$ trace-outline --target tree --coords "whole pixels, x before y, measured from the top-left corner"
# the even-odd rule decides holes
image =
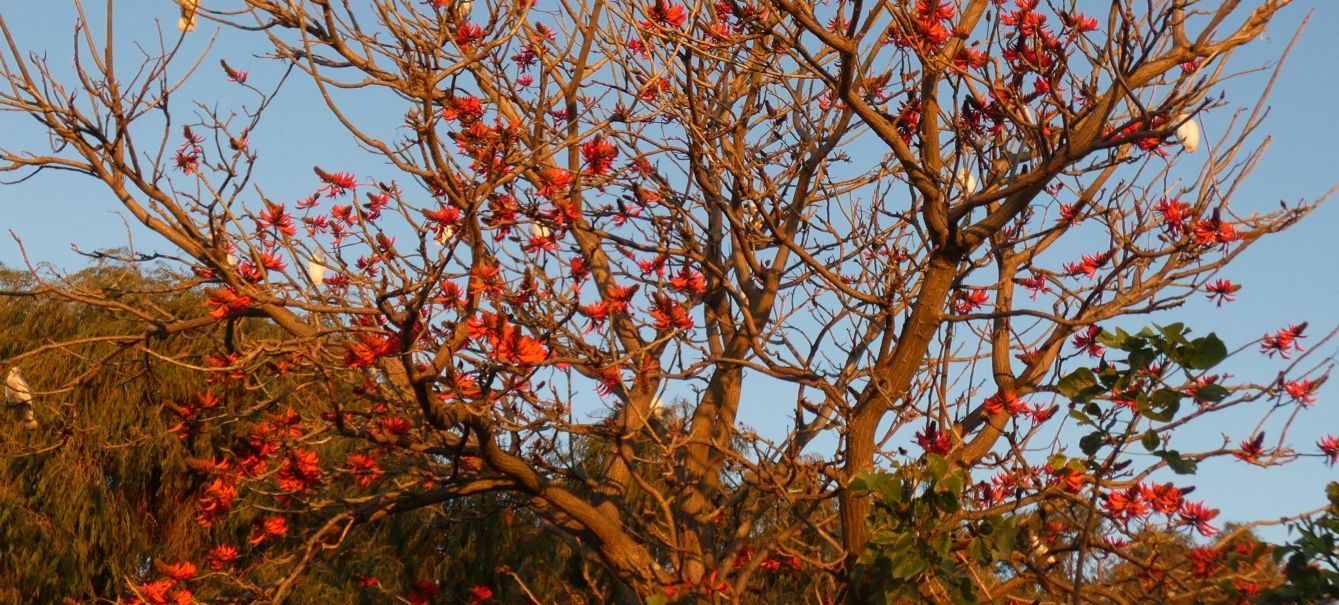
[[[1298,534],[1294,540],[1276,549],[1276,556],[1283,564],[1283,572],[1286,576],[1287,582],[1267,592],[1261,602],[1270,604],[1283,603],[1327,602],[1339,597],[1339,543],[1336,539],[1339,528],[1339,483],[1331,482],[1325,487],[1329,505],[1322,513],[1289,527]]]
[[[1275,400],[1270,416],[1309,406],[1329,367],[1301,350],[1307,324],[1285,326],[1260,340],[1261,353],[1297,359],[1268,384],[1235,384],[1208,372],[1228,354],[1224,343],[1176,324],[1132,333],[1114,327],[1201,295],[1228,301],[1239,286],[1217,273],[1252,243],[1305,217],[1314,203],[1245,215],[1228,204],[1259,152],[1244,145],[1264,114],[1249,112],[1189,163],[1175,137],[1228,103],[1217,98],[1232,51],[1255,39],[1284,3],[1115,2],[1101,20],[1068,3],[800,4],[788,1],[540,3],[248,1],[196,8],[197,31],[218,23],[281,68],[268,82],[251,76],[244,50],[229,50],[222,75],[255,97],[239,108],[179,103],[176,46],[167,43],[136,72],[118,64],[115,29],[79,37],[74,77],[66,78],[9,39],[0,107],[35,119],[52,137],[51,150],[0,150],[6,172],[74,171],[100,180],[133,218],[172,248],[159,254],[96,254],[171,271],[200,304],[163,308],[133,283],[95,288],[33,270],[38,290],[114,316],[122,329],[104,340],[143,353],[145,367],[195,373],[193,388],[173,395],[174,431],[200,462],[169,477],[195,490],[191,513],[210,544],[134,572],[126,593],[152,603],[206,588],[224,599],[285,601],[315,574],[355,564],[350,533],[495,504],[533,515],[583,564],[603,569],[584,582],[616,602],[747,601],[772,593],[798,602],[965,601],[1024,595],[1119,600],[1120,581],[1085,563],[1101,553],[1161,566],[1120,541],[1172,530],[1212,535],[1215,511],[1157,472],[1191,473],[1200,460],[1228,456],[1267,466],[1301,455],[1259,432],[1238,445],[1184,452],[1175,438],[1185,426],[1250,402]],[[290,70],[302,72],[355,141],[384,167],[314,166],[307,197],[276,202],[252,176],[267,161],[252,144]],[[47,440],[60,436],[82,404],[44,404],[114,367],[91,356],[77,376],[29,375]],[[740,407],[759,390],[788,394],[789,429],[768,437],[744,425]],[[456,597],[484,603],[493,588],[441,575],[399,593],[426,602],[444,582],[460,582]],[[5,365],[31,365],[88,345],[76,342],[9,353]],[[346,108],[360,94],[404,120],[392,130]],[[1057,535],[1067,573],[1048,580]]]

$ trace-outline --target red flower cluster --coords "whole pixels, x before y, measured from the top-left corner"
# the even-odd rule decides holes
[[[1203,536],[1208,537],[1215,535],[1218,530],[1209,523],[1219,514],[1219,510],[1209,508],[1201,502],[1184,502],[1178,514],[1182,523],[1192,526]]]
[[[1284,359],[1289,359],[1290,351],[1300,351],[1304,350],[1297,341],[1304,338],[1303,333],[1308,324],[1304,322],[1300,324],[1294,324],[1279,330],[1273,334],[1264,336],[1261,343],[1261,352],[1266,353],[1271,359],[1276,352]]]
[[[195,601],[191,592],[185,587],[180,585],[179,581],[172,578],[165,578],[152,582],[139,585],[135,589],[139,596],[128,600],[127,605],[192,605]]]
[[[279,234],[289,237],[296,235],[297,230],[293,224],[291,216],[287,213],[285,205],[264,200],[265,207],[255,219],[257,231],[272,230]]]
[[[206,562],[209,568],[214,571],[220,571],[224,569],[239,556],[238,548],[228,545],[219,545],[210,550],[206,558]]]
[[[491,357],[498,361],[524,367],[536,365],[548,359],[548,351],[539,340],[523,334],[517,327],[511,324],[505,316],[498,314],[485,313],[480,316],[471,318],[468,322],[469,337],[473,340],[481,340],[491,348]]]
[[[204,492],[196,502],[196,521],[203,527],[209,527],[229,513],[233,502],[238,494],[236,486],[229,478],[219,477],[204,488]]]
[[[1221,245],[1225,247],[1232,242],[1241,239],[1232,223],[1223,221],[1217,217],[1209,219],[1200,219],[1195,222],[1192,232],[1192,236],[1196,245],[1206,247]]]
[[[1133,119],[1120,129],[1106,133],[1108,140],[1120,140],[1135,137],[1134,142],[1139,149],[1162,156],[1166,156],[1166,151],[1162,149],[1164,142],[1162,138],[1157,136],[1146,136],[1138,133],[1156,130],[1164,127],[1167,123],[1167,118],[1163,116],[1154,116],[1146,121],[1141,118]]]
[[[161,563],[158,565],[159,571],[169,578],[177,582],[184,582],[194,577],[197,571],[197,567],[192,563],[188,561],[167,564]]]
[[[252,297],[245,295],[240,295],[234,290],[230,288],[224,288],[209,291],[206,302],[212,308],[209,313],[214,318],[220,320],[241,316],[255,301]]]
[[[328,197],[342,196],[352,191],[358,187],[358,183],[356,178],[352,173],[346,172],[341,172],[327,173],[318,169],[317,171],[318,177],[326,184],[317,190],[318,193],[323,193]]]
[[[588,329],[588,331],[602,324],[612,314],[625,313],[639,286],[622,286],[614,285],[609,287],[605,298],[598,302],[579,308],[580,312],[592,320],[592,324]]]
[[[1046,16],[1036,11],[1038,0],[1016,0],[1016,10],[1008,12],[1001,12],[1000,24],[1014,28],[1012,37],[1004,46],[1002,56],[1019,73],[1030,72],[1045,74],[1053,64],[1064,62],[1064,50],[1060,39],[1051,32],[1046,24]]]
[[[459,121],[466,124],[476,121],[482,117],[484,110],[482,101],[476,97],[468,95],[457,97],[452,97],[445,101],[440,116],[446,121],[450,122]]]
[[[1162,216],[1164,231],[1169,234],[1178,235],[1186,233],[1191,215],[1191,207],[1187,204],[1178,200],[1163,198],[1152,208]]]
[[[481,27],[473,23],[466,22],[460,25],[453,40],[462,48],[467,49],[482,39],[484,32]]]
[[[679,29],[687,22],[688,12],[682,4],[670,4],[663,0],[656,0],[646,11],[651,20],[641,22],[642,26],[649,29],[653,27],[653,23],[662,27]]]
[[[654,298],[654,303],[650,311],[651,316],[657,329],[676,329],[687,330],[692,329],[695,325],[687,307],[668,297],[657,295]]]
[[[1141,488],[1144,497],[1150,504],[1154,511],[1170,516],[1178,512],[1183,504],[1183,491],[1170,483],[1156,484]]]
[[[948,453],[952,447],[952,442],[950,437],[947,433],[939,431],[937,424],[932,421],[923,432],[915,432],[915,442],[928,453],[943,455]]]
[[[252,534],[248,540],[249,544],[253,546],[259,545],[267,540],[280,538],[286,535],[288,531],[288,525],[286,519],[279,515],[271,515],[266,517],[253,528]]]
[[[1064,263],[1063,268],[1067,276],[1086,275],[1090,280],[1094,277],[1099,269],[1105,266],[1110,259],[1110,253],[1104,252],[1091,255],[1082,255],[1081,262],[1075,263]]]
[[[704,293],[706,289],[706,280],[703,274],[689,268],[685,267],[677,274],[670,278],[670,287],[676,290],[694,295],[700,295]]]
[[[1183,500],[1181,490],[1169,483],[1152,485],[1136,484],[1124,490],[1113,491],[1103,495],[1103,505],[1109,517],[1123,522],[1144,517],[1154,511],[1170,516],[1180,512]]]
[[[315,451],[301,448],[293,448],[284,462],[279,468],[276,475],[276,482],[280,490],[287,492],[301,492],[312,488],[321,480],[322,472],[319,467],[320,460]]]
[[[1327,460],[1328,465],[1332,466],[1339,461],[1339,437],[1328,435],[1317,442],[1317,446]]]
[[[1206,285],[1205,289],[1208,294],[1208,298],[1216,302],[1216,306],[1220,306],[1225,302],[1231,302],[1235,301],[1234,294],[1241,289],[1241,286],[1225,279],[1220,279]]]
[[[1150,513],[1150,505],[1144,498],[1144,493],[1140,486],[1136,484],[1127,489],[1109,492],[1103,496],[1103,505],[1106,512],[1113,519],[1124,522],[1133,519],[1142,518]]]
[[[350,455],[346,460],[346,465],[356,479],[359,486],[366,488],[382,476],[383,472],[378,462],[373,454],[357,452]]]
[[[189,175],[194,174],[197,170],[203,154],[202,144],[207,140],[203,136],[195,135],[189,126],[184,126],[183,131],[184,142],[177,150],[175,158],[175,165],[185,174]]]
[[[441,592],[441,588],[436,582],[424,579],[420,579],[411,584],[411,593],[408,597],[407,601],[413,605],[429,605],[432,598]]]
[[[1078,493],[1081,489],[1086,477],[1085,473],[1075,470],[1068,466],[1062,466],[1056,469],[1048,463],[1044,468],[1050,473],[1057,482],[1061,484],[1066,491],[1072,493]]]
[[[954,312],[958,314],[965,314],[978,310],[990,301],[989,292],[979,289],[959,290],[955,295],[953,305]]]
[[[1089,327],[1082,333],[1075,336],[1072,342],[1074,346],[1091,357],[1100,357],[1104,354],[1105,348],[1097,341],[1102,331],[1099,326],[1094,325]]]
[[[938,0],[917,0],[913,11],[911,24],[907,26],[896,24],[887,31],[884,42],[930,54],[935,53],[952,35],[952,20],[956,13],[956,8],[952,2],[938,2]]]
[[[759,565],[763,570],[776,571],[784,568],[790,571],[799,571],[801,564],[799,557],[795,555],[783,556],[779,554],[773,553]]]
[[[1250,438],[1242,441],[1239,445],[1239,449],[1233,453],[1234,457],[1249,463],[1258,463],[1260,458],[1264,452],[1263,445],[1264,433],[1259,433]]]
[[[583,159],[585,171],[598,175],[607,174],[618,154],[617,148],[601,136],[597,136],[582,144],[580,148]]]
[[[487,601],[491,600],[493,596],[493,592],[489,587],[481,585],[477,585],[470,588],[467,592],[468,605],[481,605]]]
[[[360,336],[359,341],[351,345],[344,355],[344,365],[349,368],[354,368],[370,366],[382,358],[400,353],[400,345],[398,337],[392,334],[380,333],[368,333]]]
[[[549,198],[566,197],[567,192],[573,180],[572,174],[563,168],[547,168],[540,171],[539,178],[539,186],[535,194]]]
[[[1029,299],[1035,300],[1039,294],[1052,292],[1044,275],[1034,273],[1030,277],[1017,279],[1017,283],[1030,291]]]
[[[1315,394],[1323,382],[1321,379],[1312,380],[1306,379],[1289,382],[1283,385],[1284,390],[1294,402],[1299,403],[1304,406],[1309,406],[1316,403],[1317,399]]]
[[[393,435],[397,436],[406,434],[413,428],[413,424],[409,419],[396,415],[392,415],[381,418],[377,422],[377,426],[379,430],[389,435]]]
[[[514,123],[504,124],[498,119],[491,127],[480,121],[471,122],[465,129],[450,134],[463,154],[471,158],[470,169],[479,174],[495,174],[505,172],[512,168],[507,159],[511,154],[515,143],[522,134],[518,125]]]
[[[1191,569],[1193,574],[1200,577],[1207,577],[1214,574],[1223,568],[1220,552],[1215,548],[1211,546],[1201,546],[1193,548],[1187,552],[1187,559],[1191,564]]]
[[[1011,392],[1001,391],[984,401],[983,405],[985,410],[992,415],[997,415],[1003,413],[1007,413],[1011,415],[1028,410],[1027,406],[1016,394]]]

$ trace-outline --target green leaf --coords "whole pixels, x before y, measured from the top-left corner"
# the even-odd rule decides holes
[[[1064,395],[1072,400],[1079,402],[1084,402],[1094,395],[1100,393],[1103,389],[1099,386],[1095,375],[1089,368],[1080,368],[1062,378],[1057,385],[1057,389]]]
[[[1151,419],[1163,422],[1169,422],[1174,418],[1180,406],[1180,399],[1183,395],[1179,392],[1168,389],[1160,389],[1153,394],[1149,405],[1144,409],[1140,409],[1143,415]]]
[[[868,473],[866,472],[862,472],[854,478],[848,486],[850,490],[857,492],[867,492],[872,491],[866,478]]]
[[[1230,395],[1230,391],[1226,388],[1217,384],[1206,384],[1199,387],[1195,390],[1194,396],[1197,401],[1217,403],[1223,400]]]
[[[1177,450],[1163,450],[1154,453],[1159,457],[1165,461],[1173,472],[1177,474],[1194,474],[1197,470],[1197,463],[1193,460],[1185,459]]]
[[[896,560],[891,571],[891,575],[895,578],[902,579],[910,579],[925,569],[927,565],[925,561],[919,553],[912,552],[908,552]]]
[[[928,540],[928,544],[932,551],[942,558],[947,558],[949,554],[949,550],[952,545],[950,541],[951,536],[949,532],[940,531]]]
[[[1149,429],[1141,436],[1141,443],[1147,451],[1155,451],[1160,444],[1160,439],[1156,431]]]
[[[1014,551],[1017,534],[1017,529],[1014,527],[1007,527],[995,532],[994,537],[994,547],[997,558],[1002,559],[1006,557]]]
[[[1098,342],[1110,348],[1125,350],[1129,347],[1137,348],[1141,346],[1138,339],[1130,335],[1122,329],[1118,328],[1114,333],[1105,330],[1100,333],[1097,338]]]
[[[901,481],[893,475],[880,471],[866,471],[858,475],[851,483],[851,490],[856,491],[870,492],[878,496],[884,501],[893,503],[902,501],[903,491]]]
[[[1140,349],[1129,353],[1126,362],[1132,370],[1141,371],[1147,369],[1157,357],[1157,353],[1153,351],[1145,349]]]
[[[938,480],[942,479],[948,472],[948,461],[944,458],[936,454],[929,454],[927,457],[927,468],[931,478]]]
[[[1178,322],[1160,328],[1162,336],[1167,343],[1180,343],[1185,341],[1184,335],[1186,331],[1184,324]]]
[[[1159,407],[1175,407],[1179,406],[1180,400],[1184,395],[1180,392],[1170,389],[1162,388],[1153,393],[1152,399],[1152,403]]]
[[[1086,456],[1091,456],[1107,441],[1107,435],[1102,431],[1095,431],[1081,438],[1079,442],[1080,448]]]
[[[1190,343],[1190,354],[1185,365],[1190,369],[1205,370],[1212,368],[1225,359],[1228,353],[1226,346],[1215,334],[1196,339]]]
[[[952,494],[959,494],[963,492],[965,485],[965,480],[962,474],[958,472],[954,472],[945,477],[941,484],[941,488],[946,492]]]

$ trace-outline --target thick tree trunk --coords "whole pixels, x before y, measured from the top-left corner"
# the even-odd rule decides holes
[[[853,411],[847,433],[845,471],[848,482],[861,472],[872,469],[874,464],[876,431],[881,420],[892,405],[906,394],[924,359],[930,343],[942,320],[944,307],[955,275],[956,261],[943,255],[937,255],[930,263],[918,293],[914,309],[891,353],[878,361],[872,378]],[[855,568],[855,562],[868,540],[866,522],[873,507],[869,497],[844,488],[838,495],[848,578]],[[859,586],[848,586],[848,603],[864,602],[864,595]]]

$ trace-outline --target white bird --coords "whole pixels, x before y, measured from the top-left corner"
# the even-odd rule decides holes
[[[5,383],[5,397],[7,404],[20,407],[24,429],[35,429],[38,425],[33,415],[31,403],[33,398],[31,389],[22,376],[17,365],[9,371]]]
[[[443,246],[447,246],[449,241],[454,235],[454,229],[450,226],[445,226],[440,230],[435,239],[438,244]]]
[[[551,231],[546,227],[538,223],[531,223],[529,230],[532,239],[536,239],[540,240],[548,238],[551,234]]]
[[[181,15],[178,22],[178,29],[184,32],[189,32],[194,30],[196,26],[196,16],[199,0],[179,0]]]
[[[977,190],[977,183],[975,175],[964,166],[961,166],[957,169],[955,177],[956,183],[965,196],[970,196]]]
[[[457,0],[453,7],[455,19],[462,22],[466,21],[472,12],[472,0]]]
[[[1194,118],[1185,118],[1184,120],[1176,130],[1175,135],[1178,141],[1188,153],[1195,153],[1199,147],[1200,139],[1200,130],[1198,125]]]
[[[1044,561],[1044,564],[1049,567],[1056,563],[1056,559],[1054,555],[1050,553],[1048,548],[1033,531],[1026,531],[1026,537],[1027,545],[1031,553],[1035,559]]]
[[[324,264],[326,256],[322,249],[317,249],[314,254],[312,259],[307,262],[307,273],[309,278],[314,285],[319,286],[323,285],[327,268]]]

